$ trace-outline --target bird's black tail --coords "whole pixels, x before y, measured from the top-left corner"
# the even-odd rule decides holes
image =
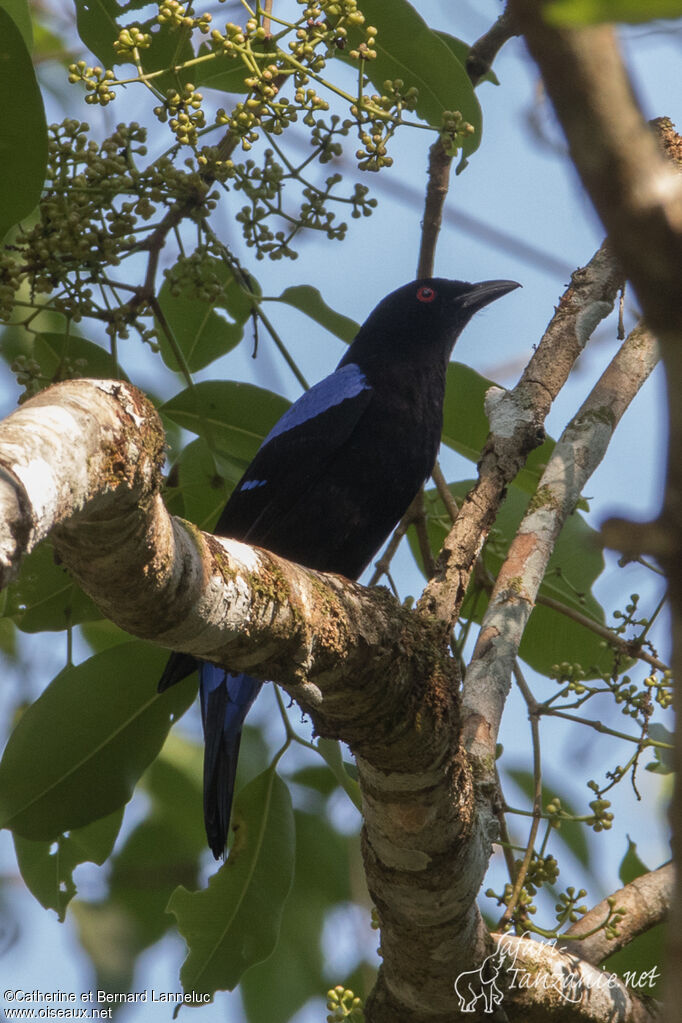
[[[172,686],[181,681],[199,667],[199,661],[191,655],[183,653],[173,652],[169,658],[157,686],[157,692],[162,693]]]
[[[219,859],[225,854],[234,790],[242,727],[246,716],[261,687],[262,683],[245,674],[233,675],[211,663],[201,662],[199,667],[201,704],[205,739],[204,764],[204,817],[208,842],[215,858]]]

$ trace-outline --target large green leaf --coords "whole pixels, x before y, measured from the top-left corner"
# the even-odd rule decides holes
[[[183,516],[197,525],[203,530],[212,531],[219,516],[230,495],[234,485],[243,473],[246,463],[231,463],[212,453],[203,438],[198,438],[185,447],[179,459],[179,485],[183,501]]]
[[[66,835],[60,835],[56,842],[30,840],[17,834],[13,836],[18,865],[24,882],[37,900],[47,909],[54,909],[60,920],[64,919],[69,902],[77,892],[72,873],[78,865],[87,861],[102,865],[111,852],[120,829],[123,813],[122,808],[113,813],[81,828],[74,828]]]
[[[159,751],[174,720],[183,713],[195,698],[195,683],[191,678],[159,696],[155,689],[167,654],[142,642],[135,641],[110,648],[73,667],[65,668],[21,718],[7,745],[0,766],[0,824],[29,839],[50,840],[70,829],[82,826],[114,812],[130,799],[135,783]]]
[[[614,972],[623,979],[628,986],[634,989],[640,997],[661,998],[663,994],[663,979],[661,968],[666,956],[666,939],[667,923],[662,923],[639,935],[618,952],[605,960],[604,967],[606,974]],[[579,942],[576,951],[580,954]]]
[[[20,329],[10,327],[0,334],[0,354],[10,365],[18,356],[31,357],[41,369],[38,377],[41,387],[46,387],[55,382],[82,377],[101,379],[129,379],[117,363],[109,350],[77,334],[46,330],[34,335]]]
[[[28,50],[21,32],[6,9],[0,8],[0,92],[5,113],[0,123],[0,241],[9,228],[31,212],[39,200],[45,177],[47,158],[47,128],[43,104]]]
[[[226,263],[215,260],[203,268],[222,283],[222,291],[212,303],[199,298],[172,294],[168,281],[164,282],[159,295],[159,303],[172,332],[175,341],[190,372],[196,372],[234,348],[242,340],[244,324],[251,314],[252,304],[245,292],[240,286]],[[181,368],[175,353],[163,329],[157,320],[157,336],[164,362],[176,372]],[[228,320],[216,311],[216,306],[230,313],[232,319]]]
[[[291,404],[278,395],[254,385],[229,381],[206,381],[184,390],[161,407],[161,412],[178,425],[204,438],[211,448],[227,458],[249,464],[267,433]]]
[[[489,425],[484,408],[484,400],[487,390],[495,384],[462,363],[450,362],[447,372],[442,442],[470,460],[478,462],[489,432]],[[523,469],[519,473],[512,483],[532,495],[556,443],[548,437],[544,443],[530,454]]]
[[[623,884],[626,885],[648,872],[649,868],[644,864],[637,852],[637,844],[627,836],[628,846],[627,850],[620,864],[619,871],[619,877]]]
[[[116,363],[111,351],[78,335],[70,335],[54,332],[42,332],[35,337],[33,357],[39,362],[42,372],[49,382],[78,377],[89,377],[97,379],[128,379]]]
[[[325,739],[319,739],[317,745],[320,754],[327,764],[338,783],[344,790],[357,809],[361,811],[362,807],[362,799],[358,782],[349,773],[343,759],[340,745],[338,741]],[[354,765],[347,765],[353,768]]]
[[[194,56],[189,39],[190,33],[185,27],[175,28],[168,23],[160,25],[155,16],[135,22],[132,16],[137,12],[149,12],[148,0],[75,0],[78,32],[85,45],[94,53],[105,68],[112,68],[121,63],[130,63],[130,57],[120,57],[112,46],[122,28],[135,24],[153,36],[150,48],[141,50],[142,64],[146,72],[159,71],[176,65]],[[178,85],[178,75],[168,74],[154,80],[155,86],[163,91],[169,87]],[[191,80],[187,75],[184,80]]]
[[[184,990],[212,994],[217,990],[234,989],[246,969],[268,957],[276,946],[284,903],[291,887],[294,864],[294,828],[292,807],[288,788],[271,767],[248,784],[238,795],[234,806],[235,840],[226,863],[209,881],[207,890],[192,892],[181,886],[172,895],[167,908],[177,917],[178,928],[187,941],[189,953],[180,972]]]
[[[19,30],[26,46],[30,50],[33,43],[33,29],[30,12],[27,0],[0,0],[0,9],[4,9],[12,19]]]
[[[128,834],[124,843],[111,860],[108,879],[109,893],[107,901],[74,906],[81,931],[81,941],[97,969],[99,978],[104,982],[112,980],[106,963],[107,953],[128,976],[132,975],[137,958],[143,950],[158,941],[174,923],[164,909],[172,892],[178,884],[193,885],[197,883],[200,860],[206,845],[202,814],[202,751],[198,744],[186,741],[172,732],[159,755],[141,778],[140,786],[147,797],[147,814]],[[124,924],[112,934],[102,935],[102,928],[114,913]]]
[[[604,611],[591,593],[592,586],[603,570],[604,561],[597,535],[576,511],[565,524],[550,560],[540,592],[603,627]],[[613,655],[604,647],[602,638],[574,619],[551,608],[538,604],[531,614],[519,650],[521,656],[531,667],[545,675],[550,674],[554,666],[563,662],[581,663],[590,678],[613,667]],[[529,497],[519,489],[512,487],[507,494],[483,552],[484,565],[492,578],[496,577],[523,516]],[[425,494],[430,545],[435,556],[440,551],[450,526],[450,522],[436,490],[429,490]],[[488,603],[487,595],[473,579],[462,607],[462,617],[480,623]],[[463,500],[475,481],[463,481],[449,486],[457,500]],[[420,566],[421,562],[414,530],[409,531],[410,544]]]
[[[247,464],[246,460],[231,460],[224,457],[218,452],[212,452],[203,438],[198,438],[186,445],[178,461],[178,486],[177,491],[182,497],[182,516],[193,522],[203,530],[212,531],[218,518],[232,491],[234,486],[242,476]]]
[[[360,328],[355,321],[337,312],[328,306],[320,294],[319,290],[308,285],[286,287],[280,296],[271,300],[285,303],[303,312],[312,319],[340,339],[348,343],[352,342]]]
[[[86,621],[101,619],[102,614],[94,603],[71,578],[65,569],[56,563],[53,548],[47,543],[42,543],[24,561],[18,580],[8,588],[5,615],[12,618],[16,625],[24,632],[58,631]]]
[[[646,765],[646,770],[662,775],[675,773],[674,753],[675,737],[661,722],[654,722],[649,725],[648,732],[649,737],[656,741],[668,743],[671,748],[659,747],[650,747],[655,759]]]
[[[634,939],[618,952],[606,960],[608,971],[614,971],[641,995],[660,997],[662,984],[660,965],[664,962],[666,925],[660,924]],[[637,845],[627,835],[628,847],[619,867],[619,876],[624,886],[647,873],[649,869],[642,861],[637,851]]]
[[[329,985],[325,975],[321,938],[325,917],[336,906],[350,901],[358,893],[352,891],[350,879],[354,860],[359,864],[360,855],[358,836],[342,836],[321,816],[296,811],[296,862],[294,883],[283,918],[280,939],[274,952],[266,961],[248,969],[239,985],[249,1023],[287,1023],[310,998],[319,997]]]
[[[552,0],[545,8],[545,18],[550,23],[563,26],[572,26],[611,22],[641,23],[658,19],[672,19],[682,17],[682,0]]]
[[[419,117],[435,128],[440,128],[443,122],[442,115],[444,111],[459,111],[463,117],[476,130],[463,142],[463,153],[468,156],[477,149],[481,140],[482,115],[480,107],[467,73],[450,46],[425,22],[417,11],[405,0],[394,0],[389,6],[382,0],[364,0],[360,6],[368,24],[378,28],[376,46],[377,58],[365,63],[365,72],[379,93],[383,93],[385,80],[403,79],[406,87],[418,87],[419,95],[416,111]],[[356,30],[348,34],[350,42],[354,47],[364,40],[364,34]]]

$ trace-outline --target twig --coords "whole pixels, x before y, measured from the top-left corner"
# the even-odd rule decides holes
[[[262,23],[263,30],[265,31],[266,38],[271,37],[271,17],[273,2],[273,0],[265,0],[263,8],[264,15]]]
[[[384,574],[388,575],[392,560],[398,548],[410,525],[414,522],[418,512],[418,502],[416,496],[395,529],[392,536],[381,557],[375,564],[375,570],[369,582],[369,586],[376,586]]]
[[[436,139],[429,151],[428,178],[423,217],[421,239],[416,278],[420,279],[433,276],[435,259],[435,250],[438,236],[442,222],[443,208],[448,189],[452,157],[447,154],[440,139]]]
[[[459,511],[459,507],[450,490],[437,460],[432,472],[432,477],[436,485],[437,490],[440,497],[452,522],[456,520]]]
[[[523,860],[515,877],[512,892],[506,909],[498,924],[498,929],[503,930],[513,916],[531,863],[542,812],[542,778],[538,705],[527,684],[517,659],[514,665],[514,676],[528,708],[533,750],[533,770],[534,782],[533,817]]]
[[[575,621],[600,636],[613,647],[630,657],[644,661],[661,672],[666,672],[670,669],[666,664],[642,648],[639,639],[626,640],[616,634],[606,626],[604,626],[573,608],[544,594],[538,593],[536,603],[552,609]]]
[[[475,42],[471,48],[465,66],[472,84],[476,87],[491,70],[494,59],[501,48],[509,39],[520,34],[507,8],[488,31]]]

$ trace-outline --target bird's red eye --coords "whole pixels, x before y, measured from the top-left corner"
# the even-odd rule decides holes
[[[435,299],[437,294],[435,290],[428,286],[422,286],[417,290],[416,297],[420,302],[429,303]]]

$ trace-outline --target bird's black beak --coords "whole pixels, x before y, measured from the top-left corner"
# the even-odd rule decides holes
[[[490,280],[470,285],[469,291],[464,295],[460,297],[459,301],[464,308],[472,314],[511,291],[522,286],[517,282],[506,280]]]

